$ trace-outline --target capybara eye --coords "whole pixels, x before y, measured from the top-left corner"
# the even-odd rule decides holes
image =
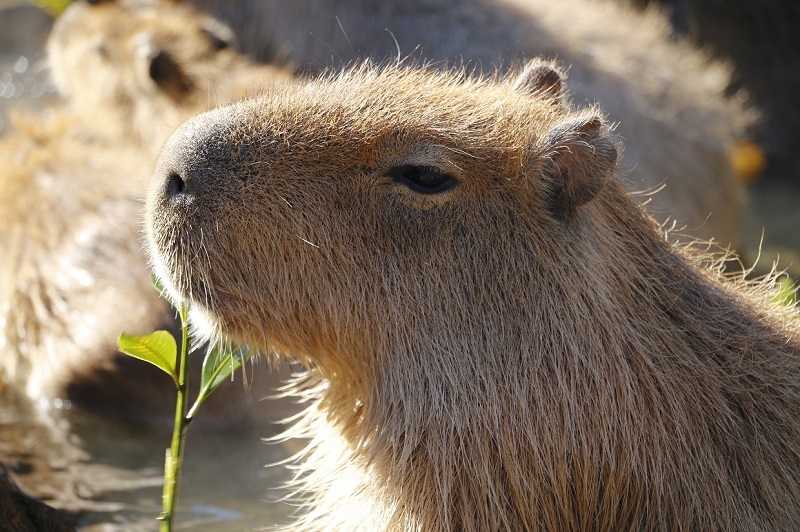
[[[417,192],[428,194],[438,193],[443,192],[452,188],[458,184],[458,180],[454,177],[443,172],[438,168],[431,166],[404,165],[393,168],[389,172],[389,176],[398,182]]]
[[[231,45],[231,41],[229,37],[225,35],[223,35],[221,31],[216,31],[210,28],[203,28],[202,31],[207,40],[209,41],[214,49],[219,51],[220,50],[228,49]]]
[[[91,50],[100,58],[103,60],[107,60],[109,57],[109,43],[105,36],[97,39],[93,42],[93,46]]]

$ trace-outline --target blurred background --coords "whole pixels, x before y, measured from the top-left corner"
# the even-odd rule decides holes
[[[640,7],[659,7],[668,15],[677,35],[685,36],[717,58],[730,61],[734,67],[734,78],[728,92],[733,97],[740,98],[758,107],[761,113],[761,121],[750,130],[751,137],[767,158],[765,169],[749,184],[750,204],[744,225],[745,251],[748,257],[756,257],[762,238],[760,271],[780,256],[779,266],[787,269],[796,278],[800,278],[800,152],[800,2],[788,0],[627,0]]]

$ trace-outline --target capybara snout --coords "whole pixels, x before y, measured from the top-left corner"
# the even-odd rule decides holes
[[[228,109],[220,113],[210,112],[186,123],[172,136],[166,144],[154,174],[154,186],[163,185],[161,200],[182,203],[191,202],[206,195],[218,193],[221,186],[225,186],[225,179],[243,174],[235,157],[236,136],[242,138],[241,134],[235,132],[229,124],[237,120],[236,116],[226,116]]]

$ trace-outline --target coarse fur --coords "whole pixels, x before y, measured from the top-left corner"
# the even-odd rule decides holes
[[[342,65],[366,57],[397,58],[412,54],[428,61],[442,61],[490,72],[498,65],[505,69],[526,58],[543,55],[557,60],[568,69],[572,94],[578,104],[599,104],[627,143],[621,166],[631,191],[658,192],[640,199],[658,221],[671,223],[688,236],[714,239],[723,246],[739,244],[741,211],[746,194],[729,161],[732,142],[740,137],[753,116],[739,101],[724,97],[730,80],[729,66],[711,60],[705,53],[674,37],[667,19],[654,9],[643,12],[606,0],[381,0],[343,0],[320,2],[313,0],[190,0],[192,4],[216,14],[232,26],[244,50],[263,60],[286,55],[292,62],[316,72],[329,65]]]
[[[191,304],[195,324],[212,338],[228,338],[306,362],[310,374],[293,392],[311,402],[306,414],[288,434],[312,438],[300,461],[296,489],[306,506],[296,525],[305,530],[796,530],[800,525],[800,326],[796,310],[771,304],[768,286],[724,277],[691,250],[669,242],[658,225],[629,196],[617,177],[618,143],[597,107],[573,106],[563,97],[558,66],[537,60],[518,77],[487,78],[421,68],[366,66],[203,114],[184,124],[165,144],[148,197],[147,228],[153,266],[175,296]]]
[[[114,412],[129,405],[134,416],[163,410],[164,397],[147,387],[148,378],[132,378],[141,372],[127,366],[146,366],[117,354],[116,337],[121,331],[145,335],[158,327],[176,329],[175,314],[153,288],[141,242],[141,215],[144,186],[151,174],[159,146],[175,125],[212,105],[252,93],[263,86],[293,82],[289,71],[273,65],[255,65],[204,31],[214,21],[186,8],[135,8],[112,2],[93,5],[76,1],[58,21],[49,42],[50,60],[67,102],[45,110],[41,116],[16,115],[15,128],[0,140],[0,229],[0,383],[24,389],[29,397],[48,405],[55,399],[86,397],[85,402]],[[147,70],[156,57],[172,66],[152,78]],[[174,93],[176,76],[183,81],[186,91]],[[135,398],[153,403],[150,412]],[[112,385],[108,373],[123,375]],[[116,393],[120,404],[106,405]],[[149,55],[140,56],[144,44]]]
[[[131,135],[131,141],[143,142],[156,151],[171,132],[189,117],[212,107],[254,94],[267,85],[293,82],[290,70],[277,65],[255,65],[236,51],[234,35],[228,27],[209,16],[183,6],[155,6],[139,3],[130,4],[109,0],[90,3],[81,0],[74,3],[58,18],[48,41],[48,53],[52,76],[60,93],[65,96],[74,112],[85,115],[87,121],[123,123]]]

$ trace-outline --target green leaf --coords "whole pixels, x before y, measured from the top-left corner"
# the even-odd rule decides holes
[[[242,365],[252,354],[247,347],[233,347],[229,346],[223,347],[216,346],[207,353],[203,363],[200,388],[198,396],[188,414],[188,418],[192,418],[202,402],[224,381],[230,377],[232,373],[239,369]]]
[[[796,301],[798,290],[798,288],[790,277],[784,275],[777,281],[774,289],[772,298],[774,302],[786,306],[792,305]]]
[[[130,356],[150,363],[158,367],[171,376],[177,387],[178,385],[178,378],[176,365],[177,355],[177,345],[173,335],[166,331],[160,330],[145,336],[135,336],[122,333],[118,336],[117,343],[120,351]]]
[[[56,16],[60,15],[70,4],[73,0],[30,0],[33,4],[38,6],[48,11],[51,15]]]

